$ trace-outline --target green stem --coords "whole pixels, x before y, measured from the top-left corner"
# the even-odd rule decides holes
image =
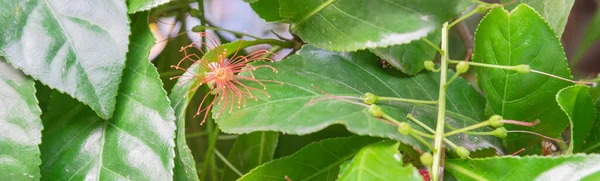
[[[460,22],[477,13],[477,8],[475,8],[466,14],[460,17],[451,23],[448,27],[448,29],[452,28],[455,25]]]
[[[200,20],[201,25],[205,25],[206,23],[205,15],[204,2],[203,0],[198,0],[197,3],[198,1],[199,10],[198,17]],[[201,36],[201,41],[205,43],[207,43],[206,40],[206,36]],[[202,46],[202,50],[203,48],[204,52],[206,52],[208,51],[208,47],[204,46]],[[201,31],[205,33],[205,30]]]
[[[212,26],[208,26],[200,25],[192,28],[192,31],[195,32],[202,32],[207,29],[218,31],[223,31],[234,34],[236,36],[240,37],[245,36],[256,39],[262,39],[262,38],[244,33],[239,32],[231,30],[221,28]]]
[[[424,137],[433,139],[434,137],[433,135],[424,133],[414,129],[413,129],[410,131],[416,133],[416,134]]]
[[[211,166],[211,162],[214,161],[214,150],[216,145],[216,141],[219,133],[219,128],[211,121],[213,120],[209,120],[207,123],[207,130],[211,130],[209,131],[208,144],[208,148],[205,154],[202,171],[200,177],[201,178],[205,178],[206,175],[208,171],[208,168],[213,166]],[[210,170],[212,175],[214,175],[215,168],[211,168]],[[214,126],[214,129],[210,129],[213,128]]]
[[[435,133],[435,131],[431,128],[420,121],[412,116],[413,115],[409,114],[408,113],[407,118],[410,120],[414,122],[431,133]],[[455,144],[451,141],[445,137],[444,138],[444,142],[449,145],[453,148],[457,147],[456,146],[456,144]],[[445,125],[449,126],[448,124]]]
[[[467,63],[470,65],[482,67],[494,68],[501,69],[510,70],[514,70],[518,67],[514,66],[508,66],[492,64],[479,63],[475,62],[468,61]],[[453,63],[456,64],[462,62],[466,62],[463,60],[448,60],[449,63]]]
[[[446,163],[445,167],[451,170],[453,170],[459,172],[464,175],[468,176],[474,179],[474,180],[483,181],[487,181],[489,180],[485,178],[480,175],[469,170],[452,163]]]
[[[377,100],[380,101],[393,101],[404,102],[418,104],[437,104],[437,101],[420,100],[410,99],[403,98],[391,97],[379,97],[378,95]]]
[[[456,134],[469,131],[475,129],[490,125],[488,121],[483,121],[485,122],[482,122],[465,127],[458,129],[452,131],[445,134],[444,133],[444,137],[447,137]]]
[[[434,155],[431,173],[432,173],[432,180],[437,181],[441,178],[441,166],[443,158],[441,153],[446,150],[443,149],[444,131],[445,120],[446,98],[446,89],[448,65],[448,54],[446,53],[448,49],[448,24],[447,22],[443,24],[441,35],[441,46],[442,50],[441,59],[441,68],[439,89],[438,104],[437,122],[435,134],[434,145]]]
[[[215,153],[221,160],[226,165],[239,176],[243,176],[243,174],[232,164],[216,149],[215,148]]]
[[[465,134],[476,135],[493,135],[493,131],[483,132],[470,132],[466,131],[468,132],[464,132]]]
[[[429,143],[421,137],[419,135],[415,135],[417,134],[411,132],[411,134],[409,134],[419,141],[425,145],[431,150],[435,150],[434,149],[430,143]]]
[[[436,45],[426,38],[422,38],[423,42],[424,41],[432,47],[438,51],[438,53],[443,54],[444,51],[441,49]]]
[[[456,72],[454,74],[448,82],[444,85],[446,89],[455,79],[457,79],[459,77],[460,73]]]
[[[276,52],[282,49],[280,46],[275,46],[277,45],[273,46],[272,46],[270,50],[269,51],[269,52],[274,54]],[[273,54],[265,54],[260,57],[261,58],[267,58]]]

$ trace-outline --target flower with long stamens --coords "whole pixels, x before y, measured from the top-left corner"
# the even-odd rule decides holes
[[[195,43],[189,45],[181,48],[180,52],[184,52],[184,57],[175,65],[170,67],[180,70],[185,71],[184,75],[172,77],[173,79],[188,75],[192,76],[187,80],[201,81],[196,86],[189,90],[186,96],[190,93],[195,91],[201,86],[207,84],[211,90],[206,93],[195,115],[196,116],[204,112],[204,117],[202,123],[206,120],[210,109],[214,106],[215,103],[222,106],[215,115],[218,118],[229,106],[229,114],[233,111],[234,105],[240,108],[246,105],[246,98],[258,99],[252,92],[259,92],[270,98],[270,95],[265,91],[267,86],[262,82],[269,82],[282,83],[277,81],[256,79],[253,73],[254,70],[261,68],[267,68],[277,73],[277,69],[269,65],[250,65],[251,62],[260,60],[273,61],[269,56],[274,54],[264,50],[259,50],[244,56],[238,54],[242,44],[242,40],[240,40],[237,48],[231,58],[227,58],[229,54],[227,50],[218,44],[215,37],[207,33],[199,33],[200,36],[205,36],[207,41],[200,44],[207,48],[207,53],[197,47]],[[192,66],[197,65],[202,70],[206,70],[206,73],[198,74],[180,66],[186,60],[193,62]],[[244,81],[249,82],[254,82],[262,86],[262,89],[248,86],[244,84]],[[215,96],[206,107],[202,108],[202,106],[209,96],[209,94],[214,94]],[[195,48],[201,52],[202,56],[187,51],[191,48]]]

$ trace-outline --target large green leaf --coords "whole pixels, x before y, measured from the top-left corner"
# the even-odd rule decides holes
[[[80,180],[88,179],[99,180],[172,180],[172,175],[174,152],[174,112],[169,103],[156,69],[148,60],[148,53],[155,41],[148,28],[146,16],[140,16],[133,21],[132,28],[131,45],[123,80],[117,99],[117,106],[114,117],[109,120],[104,120],[96,116],[93,111],[84,105],[63,94],[54,94],[49,104],[49,111],[43,117],[45,129],[43,133],[43,143],[41,147],[43,164],[41,167],[43,180],[67,180],[71,179]]]
[[[437,100],[440,73],[423,73],[413,77],[406,76],[396,70],[390,69],[384,70],[374,54],[367,51],[363,51],[351,53],[339,53],[326,51],[309,46],[304,46],[302,50],[280,62],[269,64],[279,70],[279,74],[268,69],[258,69],[254,71],[254,76],[258,79],[275,80],[284,83],[265,83],[267,92],[272,96],[269,98],[257,92],[258,101],[249,100],[245,107],[234,109],[232,113],[225,112],[216,120],[222,130],[226,132],[239,134],[257,131],[276,131],[292,134],[306,134],[315,132],[333,124],[341,124],[346,126],[349,131],[361,135],[365,135],[395,139],[419,148],[426,148],[412,137],[399,134],[395,126],[380,120],[370,115],[364,105],[350,103],[337,99],[327,99],[328,96],[312,86],[313,85],[335,96],[352,96],[358,98],[368,91],[380,96],[388,96],[426,100]],[[484,115],[484,99],[469,83],[462,79],[458,79],[448,89],[448,99],[447,122],[453,126],[460,127],[477,123],[486,119]],[[431,127],[435,128],[437,108],[433,105],[419,105],[407,103],[389,102],[384,102],[380,104],[386,113],[402,121],[409,121],[405,117],[410,113]],[[498,146],[499,140],[490,136],[457,135],[449,138],[457,143],[473,150],[481,148]],[[261,87],[253,82],[245,82],[249,87]],[[310,101],[322,98],[326,99],[307,105]],[[413,123],[413,128],[423,130],[418,126]],[[221,107],[217,104],[213,110],[217,110]],[[360,100],[352,99],[350,100],[361,102]]]
[[[525,3],[533,8],[547,21],[558,37],[561,37],[565,28],[570,12],[575,0],[518,0],[513,4],[505,7],[510,11],[517,7],[519,3]],[[514,0],[502,0],[503,3],[508,3]]]
[[[20,1],[0,1],[0,54],[15,67],[52,88],[68,94],[89,106],[102,118],[107,119],[111,117],[115,108],[117,92],[123,74],[128,42],[129,29],[125,3],[121,0],[93,1],[70,1],[66,5],[64,1],[54,0],[42,0]]]
[[[569,153],[576,152],[581,152],[586,138],[594,126],[596,115],[596,111],[594,108],[594,104],[589,93],[589,87],[581,85],[574,85],[560,90],[556,96],[556,100],[561,108],[566,114],[568,116],[571,123],[571,136],[570,145],[568,151]]]
[[[472,2],[467,0],[358,0],[280,0],[281,16],[288,19],[291,23],[291,31],[302,38],[306,42],[320,48],[338,51],[351,51],[369,48],[386,47],[392,45],[408,43],[419,39],[440,28],[443,23],[450,20],[466,8]]]
[[[587,138],[585,140],[584,145],[584,149],[583,151],[587,153],[600,153],[600,100],[597,100],[595,104],[596,114],[596,118],[595,123]]]
[[[279,21],[283,20],[283,19],[280,15],[279,11],[280,9],[279,0],[243,0],[247,2],[248,2],[255,12],[263,19],[268,22]]]
[[[142,11],[149,10],[153,8],[167,3],[171,1],[172,0],[127,0],[128,13],[132,14],[138,12],[138,11]]]
[[[501,8],[492,9],[479,25],[475,35],[474,61],[491,64],[510,65],[527,64],[533,69],[571,79],[563,48],[552,30],[544,20],[532,9],[523,3],[510,13]],[[538,119],[542,122],[530,130],[552,137],[558,137],[563,130],[568,126],[568,119],[558,106],[554,98],[560,89],[570,85],[569,82],[533,73],[524,74],[500,69],[477,67],[478,84],[485,91],[490,113],[501,115],[506,119],[521,120],[530,122]],[[533,135],[514,133],[510,133],[506,139],[508,151],[515,151],[526,147],[526,153],[541,153],[541,138]],[[530,129],[512,125],[506,125],[507,130],[522,129]]]
[[[534,156],[518,157],[513,156],[460,160],[454,159],[446,160],[446,169],[454,176],[460,180],[477,180],[458,171],[455,168],[473,173],[489,180],[497,181],[524,180],[555,181],[574,180],[591,181],[600,179],[600,168],[597,163],[600,161],[600,155],[586,155],[578,154],[574,155],[553,157]]]
[[[239,136],[233,146],[227,158],[228,161],[243,174],[248,173],[252,169],[256,167],[272,160],[278,143],[279,133],[273,132],[255,132],[248,134]],[[239,176],[227,167],[224,171],[222,180],[226,181],[229,180],[235,180],[239,178]]]
[[[340,171],[339,181],[368,180],[405,180],[420,181],[424,179],[419,173],[417,169],[411,165],[403,166],[402,155],[399,153],[398,148],[400,143],[393,141],[384,141],[386,142],[375,143],[362,148],[350,162],[344,167]]]
[[[432,47],[423,40],[418,40],[407,44],[391,46],[390,47],[382,48],[371,49],[371,51],[386,61],[391,65],[396,68],[400,70],[404,73],[410,75],[414,75],[418,73],[424,69],[424,62],[428,60],[433,60],[437,52],[435,48]],[[440,42],[440,33],[433,33],[428,37],[432,42],[436,43]]]
[[[40,176],[40,171],[39,167],[41,160],[39,159],[40,153],[38,146],[41,142],[41,134],[42,126],[40,118],[41,111],[38,106],[38,102],[35,96],[35,92],[34,81],[23,74],[6,63],[4,59],[0,56],[0,100],[0,139],[0,178],[15,180],[39,180]]]
[[[339,165],[345,161],[352,158],[362,147],[379,141],[380,139],[369,137],[362,137],[354,136],[352,137],[327,139],[319,142],[313,143],[305,147],[301,150],[290,156],[274,160],[254,169],[239,179],[239,181],[262,180],[260,181],[283,180],[287,177],[292,180],[317,180],[321,181],[334,180],[338,179]]]

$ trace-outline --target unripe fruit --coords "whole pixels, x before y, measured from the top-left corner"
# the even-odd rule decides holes
[[[531,67],[530,69],[529,65],[521,64],[520,65],[516,65],[514,71],[516,71],[520,73],[529,73],[531,71]]]
[[[433,61],[425,61],[424,64],[425,69],[429,70],[427,71],[437,72],[436,68],[435,70],[435,65]]]

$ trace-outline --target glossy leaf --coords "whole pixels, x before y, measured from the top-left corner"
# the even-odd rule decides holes
[[[0,56],[4,56],[11,64],[33,78],[40,81],[52,88],[68,94],[89,106],[102,118],[107,119],[111,117],[114,111],[117,93],[125,64],[125,58],[127,50],[129,30],[125,4],[122,0],[96,1],[73,1],[68,5],[61,4],[64,1],[51,0],[12,1],[0,1],[0,29]]]
[[[0,100],[0,139],[0,178],[15,180],[39,180],[40,176],[40,172],[39,165],[41,164],[40,153],[38,146],[41,142],[41,134],[42,126],[40,117],[41,111],[38,106],[38,102],[35,96],[35,82],[30,78],[26,76],[6,63],[4,59],[0,56]]]
[[[248,2],[255,12],[263,19],[268,22],[279,21],[283,20],[283,18],[281,18],[279,10],[280,10],[279,0],[243,0],[247,2]]]
[[[418,40],[407,44],[399,45],[392,46],[384,48],[371,49],[371,51],[386,61],[392,66],[400,70],[404,73],[410,75],[414,75],[418,73],[424,69],[424,62],[428,60],[433,60],[437,52],[435,48],[432,47],[423,40]],[[427,38],[434,43],[439,44],[440,38],[439,33],[433,33]]]
[[[596,11],[595,14],[590,21],[587,26],[585,35],[584,36],[581,40],[581,42],[577,49],[576,56],[575,54],[574,62],[576,62],[580,59],[582,58],[586,51],[587,50],[597,43],[600,38],[600,11]]]
[[[163,4],[165,4],[171,1],[172,0],[128,0],[126,1],[128,9],[128,13],[132,14],[137,12],[140,11],[144,11],[149,10],[153,8],[157,7]]]
[[[471,1],[465,0],[447,0],[443,1],[433,0],[352,0],[339,1],[331,0],[324,1],[320,0],[280,0],[281,16],[288,19],[291,23],[290,30],[306,42],[320,48],[338,51],[354,51],[369,48],[386,47],[391,45],[404,44],[424,37],[440,28],[443,23],[450,20],[470,5]]]
[[[588,155],[579,154],[575,155],[552,157],[535,156],[517,157],[513,156],[499,157],[494,157],[479,159],[458,160],[454,159],[446,160],[446,169],[459,180],[476,180],[456,170],[452,166],[464,169],[489,180],[499,181],[506,180],[527,180],[550,181],[578,180],[587,181],[600,180],[600,168],[597,163],[600,161],[600,155]]]
[[[547,21],[558,37],[561,37],[563,33],[568,20],[568,18],[575,0],[517,0],[514,4],[505,7],[510,11],[517,7],[520,3],[524,3],[528,5],[534,9]],[[502,0],[503,3],[508,3],[514,0]]]
[[[49,111],[43,117],[45,129],[43,133],[43,143],[41,147],[43,164],[41,168],[42,172],[42,180],[139,180],[172,180],[172,175],[174,152],[174,114],[155,67],[148,60],[148,53],[155,41],[152,35],[148,29],[147,16],[140,16],[132,21],[131,50],[128,54],[127,66],[117,100],[117,106],[114,117],[109,120],[104,120],[96,116],[94,112],[84,105],[63,94],[53,94],[49,106]]]
[[[254,169],[237,181],[262,180],[260,181],[283,180],[287,177],[292,180],[311,180],[332,181],[338,179],[339,166],[341,163],[352,158],[362,147],[379,141],[380,139],[369,137],[362,137],[354,136],[352,137],[327,139],[322,141],[310,144],[292,155],[271,161]]]
[[[227,160],[237,169],[243,174],[247,173],[252,169],[258,166],[268,162],[272,160],[278,143],[279,133],[273,132],[256,132],[248,134],[238,136],[238,137],[232,148],[229,153]],[[224,171],[222,180],[226,181],[229,180],[237,180],[240,176],[227,167]]]
[[[194,64],[188,68],[188,72],[178,79],[169,96],[170,100],[172,100],[171,106],[174,108],[177,119],[176,122],[177,128],[176,145],[175,149],[177,155],[175,160],[174,179],[177,180],[198,180],[196,165],[193,157],[185,139],[185,120],[187,108],[193,96],[197,91],[192,89],[197,86],[202,80],[194,77],[191,73],[201,76],[205,70],[204,67],[199,67],[198,64]],[[208,52],[203,57],[203,59],[214,61],[218,60],[214,56],[224,52],[221,50],[236,50],[240,44],[238,40],[234,42],[222,45],[218,48]],[[243,41],[240,47],[245,47],[258,44],[258,41]],[[224,54],[228,56],[236,52],[234,51],[228,51]]]
[[[501,8],[492,9],[479,25],[475,35],[474,61],[491,64],[506,65],[528,64],[532,69],[571,79],[563,48],[552,30],[544,20],[532,9],[526,5],[522,4],[510,13]],[[477,67],[477,78],[479,86],[485,92],[488,103],[488,113],[501,115],[506,119],[519,120],[531,122],[539,118],[541,122],[533,128],[511,125],[506,125],[507,130],[530,130],[551,137],[558,137],[563,130],[568,126],[568,119],[558,106],[554,98],[560,89],[572,85],[569,82],[533,73],[522,74],[514,71],[500,69]],[[506,139],[508,151],[513,152],[525,147],[525,152],[530,154],[535,153],[540,154],[541,138],[533,135],[520,133],[509,133]]]
[[[333,124],[341,124],[346,126],[350,132],[360,135],[365,135],[395,139],[421,149],[426,148],[411,137],[399,134],[396,126],[380,120],[367,113],[367,107],[357,99],[368,91],[380,96],[388,96],[426,100],[437,100],[440,73],[423,73],[413,77],[409,77],[396,70],[391,69],[383,70],[379,62],[375,61],[378,57],[367,51],[363,51],[351,53],[339,53],[326,51],[309,46],[304,46],[302,50],[282,61],[268,64],[279,70],[279,74],[267,69],[256,69],[253,74],[258,79],[279,81],[284,84],[265,82],[270,99],[258,92],[254,94],[260,100],[256,101],[249,99],[245,107],[240,109],[234,108],[232,114],[225,111],[216,121],[224,132],[239,134],[257,131],[277,131],[289,134],[297,134],[301,135],[315,132]],[[487,119],[483,114],[484,110],[484,101],[482,96],[463,79],[458,79],[448,89],[448,103],[447,120],[449,124],[458,127],[474,124]],[[384,101],[380,104],[386,113],[401,121],[408,121],[405,116],[409,113],[431,127],[435,127],[437,109],[435,105],[419,105],[407,103],[389,102]],[[452,141],[473,150],[488,147],[499,146],[499,140],[490,136],[457,135],[450,137]],[[348,100],[358,102],[354,104],[337,99],[329,99],[319,88],[334,96],[350,96],[355,98]],[[250,82],[243,82],[247,85],[256,88],[261,86]],[[326,99],[308,104],[310,101],[319,99]],[[413,123],[414,128],[426,131]],[[221,105],[216,105],[213,110],[219,110]]]
[[[398,148],[400,143],[393,141],[387,141],[385,142],[375,143],[362,148],[348,164],[346,167],[341,169],[338,181],[371,180],[404,180],[420,181],[424,179],[419,173],[417,169],[411,165],[403,166],[402,155],[399,153]]]
[[[571,140],[570,138],[568,153],[577,152],[581,152],[586,138],[594,126],[594,123],[596,119],[596,111],[594,108],[594,103],[589,94],[589,87],[581,85],[574,85],[560,90],[556,96],[556,100],[561,108],[566,114],[568,116],[571,123]]]

